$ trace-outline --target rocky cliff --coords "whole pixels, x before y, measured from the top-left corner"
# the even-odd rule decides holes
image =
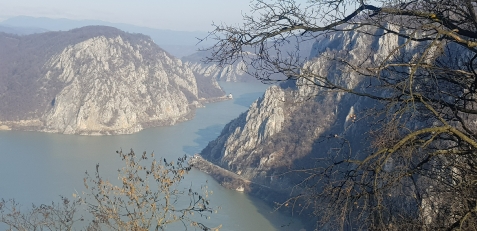
[[[353,116],[355,112],[354,107],[360,108],[358,100],[351,97],[345,99],[348,103],[339,105],[341,100],[337,94],[332,94],[311,99],[302,91],[288,88],[284,89],[278,86],[272,86],[266,92],[263,97],[259,99],[250,106],[249,110],[241,115],[236,119],[227,124],[218,138],[212,141],[208,145],[200,154],[206,159],[239,175],[244,179],[267,187],[271,187],[286,194],[293,185],[293,180],[282,174],[294,168],[312,167],[313,163],[312,158],[317,158],[319,150],[325,150],[337,144],[333,139],[335,135],[349,133],[354,129]],[[260,187],[254,189],[249,185],[248,190],[256,192]],[[229,185],[234,189],[242,185]]]
[[[113,28],[96,26],[82,28],[64,32],[50,32],[25,36],[18,36],[0,33],[0,123],[4,129],[22,129],[69,134],[124,134],[136,132],[146,127],[165,125],[171,125],[189,118],[193,115],[194,108],[209,100],[215,100],[225,95],[215,79],[195,75],[190,66],[175,58],[160,48],[148,37],[138,34],[129,34]]]
[[[231,185],[224,179],[222,183],[234,189],[247,182],[254,182],[243,187],[249,191],[273,202],[280,201],[280,196],[271,197],[269,193],[277,193],[287,199],[292,192],[299,194],[300,190],[295,187],[304,177],[299,174],[287,174],[292,170],[319,167],[328,161],[332,161],[335,155],[343,154],[356,156],[366,151],[369,141],[363,134],[367,134],[375,123],[366,115],[374,107],[378,107],[379,103],[368,98],[326,90],[321,90],[302,81],[297,81],[289,88],[274,86],[267,90],[263,97],[250,106],[249,110],[225,126],[220,136],[209,144],[201,153],[204,158],[240,176],[241,180]],[[363,77],[345,71],[344,67],[331,63],[329,57],[341,55],[343,59],[354,64],[367,62],[362,56],[372,51],[378,55],[372,57],[373,61],[385,58],[390,48],[398,43],[397,36],[388,35],[382,36],[371,36],[383,32],[378,30],[371,30],[368,35],[348,32],[332,34],[317,41],[309,51],[311,59],[303,67],[313,71],[351,89],[358,89],[362,92],[373,91]],[[369,41],[373,41],[373,46],[369,46]]]
[[[236,82],[257,81],[255,77],[249,74],[254,72],[254,68],[246,64],[250,62],[250,57],[255,56],[255,51],[249,48],[245,48],[243,60],[237,60],[235,63],[224,66],[220,66],[214,63],[205,63],[206,58],[211,56],[210,50],[203,50],[182,58],[182,60],[191,66],[194,72],[204,76],[214,78],[221,81]],[[315,40],[302,40],[298,47],[297,41],[289,41],[286,45],[280,46],[280,52],[286,53],[291,52],[300,57],[299,59],[303,60],[308,58],[311,48]],[[299,47],[298,52],[296,49]]]
[[[211,54],[207,51],[200,51],[190,55],[182,58],[182,62],[183,61],[190,65],[194,72],[201,75],[205,76],[209,78],[214,78],[221,81],[234,82],[257,81],[252,76],[246,73],[248,67],[246,65],[244,61],[240,61],[231,65],[221,67],[216,64],[212,63],[205,63],[203,62],[206,57]]]
[[[341,229],[421,229],[425,230],[451,229],[460,225],[474,224],[475,220],[465,217],[475,204],[465,207],[469,199],[475,201],[475,190],[467,182],[475,178],[473,158],[462,157],[462,152],[473,156],[475,143],[470,137],[475,137],[475,116],[465,109],[456,109],[460,105],[475,106],[464,97],[472,95],[471,82],[461,82],[472,78],[464,77],[459,73],[473,68],[471,60],[474,54],[464,47],[438,40],[426,40],[426,31],[412,31],[414,37],[410,39],[388,31],[405,31],[394,24],[387,24],[388,30],[367,27],[364,23],[342,28],[342,32],[323,34],[310,51],[311,59],[294,69],[276,60],[283,72],[299,79],[291,89],[272,87],[242,115],[227,125],[217,139],[211,142],[201,153],[202,157],[219,166],[214,168],[212,164],[202,161],[195,163],[199,169],[205,169],[226,187],[247,191],[271,202],[283,202],[282,208],[290,206],[297,212],[310,212],[314,220],[325,229],[334,229],[335,222],[342,223]],[[454,137],[458,132],[464,138]],[[442,126],[449,130],[438,131]]]

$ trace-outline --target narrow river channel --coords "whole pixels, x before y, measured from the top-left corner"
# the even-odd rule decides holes
[[[93,172],[98,162],[100,166],[100,172],[114,176],[122,165],[115,151],[121,149],[126,152],[132,148],[136,153],[153,152],[158,156],[173,160],[185,154],[192,155],[199,152],[212,140],[218,136],[225,124],[247,110],[248,106],[260,96],[268,86],[257,83],[220,83],[226,92],[234,95],[232,100],[208,104],[203,108],[199,108],[194,119],[169,127],[150,128],[131,135],[105,136],[83,136],[52,134],[36,132],[0,131],[0,198],[14,198],[26,208],[32,204],[49,204],[53,201],[59,201],[61,195],[69,197],[74,193],[85,191],[83,184],[83,179],[85,171]],[[211,198],[213,205],[222,207],[217,214],[212,214],[209,223],[216,225],[222,224],[222,231],[249,231],[300,230],[299,222],[281,214],[273,212],[273,208],[254,198],[239,192],[224,189],[206,174],[194,170],[186,179],[184,184],[190,184],[199,187],[207,182],[208,188],[214,192]],[[182,230],[181,226],[172,226],[166,230]]]

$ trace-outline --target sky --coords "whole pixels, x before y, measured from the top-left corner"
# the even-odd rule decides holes
[[[248,13],[250,8],[250,0],[13,0],[0,0],[0,21],[17,16],[25,16],[74,19],[79,20],[83,19],[100,20],[116,23],[123,23],[160,29],[167,29],[181,31],[210,31],[215,29],[211,26],[212,22],[218,23],[235,24],[241,23],[242,13]]]

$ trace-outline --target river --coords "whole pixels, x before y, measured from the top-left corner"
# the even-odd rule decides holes
[[[232,92],[234,99],[226,101],[206,104],[204,108],[198,108],[195,119],[167,127],[150,128],[131,135],[101,136],[86,136],[54,134],[35,132],[9,131],[0,131],[0,198],[14,198],[26,208],[33,203],[37,205],[42,204],[49,204],[53,201],[58,202],[61,194],[70,198],[73,193],[85,191],[83,180],[85,171],[94,172],[96,164],[99,163],[101,173],[114,175],[121,166],[116,150],[128,151],[132,148],[137,153],[148,152],[154,152],[156,156],[162,157],[172,160],[185,154],[192,155],[201,151],[208,143],[219,135],[225,124],[246,110],[251,103],[262,95],[267,85],[255,83],[228,83],[222,82],[221,84],[227,94]],[[192,184],[198,187],[206,183],[214,193],[210,199],[213,205],[222,207],[217,214],[211,214],[210,224],[217,225],[222,224],[222,231],[237,231],[241,230],[250,231],[298,230],[301,226],[297,221],[272,210],[274,209],[257,199],[236,191],[224,189],[209,176],[201,172],[194,170],[186,177],[184,185]],[[182,230],[175,226],[169,230]]]

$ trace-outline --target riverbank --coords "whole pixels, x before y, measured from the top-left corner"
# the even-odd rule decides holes
[[[199,154],[195,154],[189,161],[189,165],[211,176],[224,187],[228,189],[244,192],[251,193],[250,181],[244,179],[238,175],[234,173],[212,163],[206,160]]]
[[[201,108],[206,107],[206,104],[230,100],[230,98],[226,95],[208,98],[202,98],[189,104],[189,112],[186,113],[177,117],[173,117],[166,119],[145,121],[138,123],[133,126],[119,129],[112,129],[106,127],[102,130],[96,131],[84,131],[73,133],[60,132],[57,130],[52,129],[45,125],[45,121],[38,119],[27,120],[11,121],[0,121],[0,130],[26,131],[35,132],[55,133],[71,135],[97,136],[108,135],[121,135],[137,133],[145,129],[158,127],[171,126],[194,119],[197,108]]]
[[[292,211],[293,209],[288,203],[277,208],[278,204],[285,201],[290,197],[286,190],[275,189],[243,178],[243,177],[235,173],[225,169],[205,159],[200,154],[196,154],[189,159],[189,164],[196,169],[209,175],[221,185],[225,188],[249,194],[263,201],[272,207],[275,207],[275,210],[283,214],[300,220],[305,227],[300,231],[312,230],[314,224],[310,221],[309,217],[306,213],[300,214]]]

